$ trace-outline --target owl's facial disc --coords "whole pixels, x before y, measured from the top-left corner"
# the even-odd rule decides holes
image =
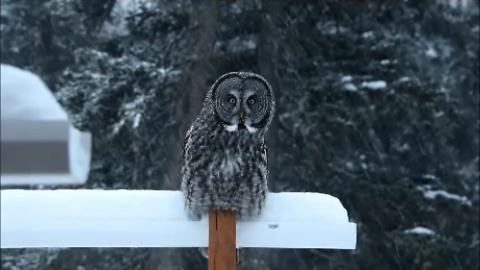
[[[263,126],[269,109],[268,94],[268,90],[260,80],[250,78],[244,79],[236,77],[232,77],[224,81],[220,82],[216,90],[214,98],[215,104],[215,113],[219,120],[222,121],[225,128],[228,132],[242,132],[255,133]]]

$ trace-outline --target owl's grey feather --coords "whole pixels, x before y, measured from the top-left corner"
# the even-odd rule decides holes
[[[199,218],[211,209],[235,210],[239,217],[257,215],[263,210],[268,189],[267,184],[268,175],[267,162],[267,149],[264,138],[273,117],[275,105],[272,89],[266,80],[257,74],[245,72],[235,72],[223,75],[212,86],[206,96],[201,112],[188,131],[185,139],[182,172],[183,176],[181,188],[185,196],[185,205],[190,215],[195,218]],[[238,105],[230,105],[223,100],[225,95],[238,97]],[[246,115],[245,119],[235,120],[237,110],[252,112]],[[246,100],[249,94],[251,99],[259,100],[253,105],[247,105]],[[223,108],[231,108],[233,113],[228,109]]]

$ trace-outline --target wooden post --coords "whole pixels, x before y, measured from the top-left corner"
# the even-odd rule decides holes
[[[208,262],[208,270],[235,270],[236,268],[237,255],[236,250],[236,214],[234,211],[214,210],[210,210],[209,215],[209,233]]]

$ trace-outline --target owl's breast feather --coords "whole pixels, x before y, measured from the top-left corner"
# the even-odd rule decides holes
[[[225,151],[225,155],[222,160],[220,164],[220,170],[223,176],[226,177],[231,177],[235,175],[240,172],[242,165],[243,167],[243,162],[241,153],[238,153],[234,154],[229,151]]]

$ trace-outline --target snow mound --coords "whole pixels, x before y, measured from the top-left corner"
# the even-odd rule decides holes
[[[1,118],[18,119],[53,120],[67,120],[67,115],[45,84],[38,76],[31,72],[9,65],[1,64],[0,70],[1,78],[1,88],[0,92],[1,96]]]

